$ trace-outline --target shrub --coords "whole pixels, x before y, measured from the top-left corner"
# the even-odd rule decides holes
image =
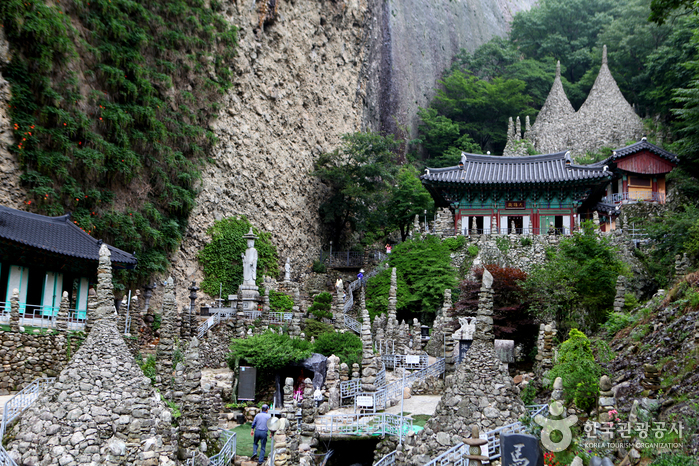
[[[269,291],[270,309],[274,312],[287,312],[292,310],[294,303],[292,298],[287,295],[283,293],[272,290]]]
[[[499,236],[495,238],[496,245],[499,250],[504,254],[508,253],[511,245],[510,242],[509,238],[506,236]]]
[[[312,337],[318,338],[322,334],[335,332],[333,326],[324,322],[312,319],[307,319],[303,331],[308,339]]]
[[[603,324],[602,329],[606,332],[608,336],[612,337],[621,330],[627,327],[631,324],[636,320],[629,314],[619,313],[614,312],[609,314],[607,321]]]
[[[243,281],[243,267],[241,256],[245,252],[247,245],[243,235],[247,234],[252,225],[245,216],[226,218],[216,222],[206,231],[212,238],[211,242],[205,245],[198,257],[199,261],[203,266],[205,277],[201,284],[202,291],[212,296],[218,296],[221,283],[222,285],[222,296],[237,293],[237,288]],[[272,274],[276,276],[278,272],[277,252],[275,247],[271,242],[271,233],[262,232],[253,226],[253,232],[259,237],[255,242],[255,247],[258,253],[257,274],[257,284],[261,285],[263,274]]]
[[[536,397],[536,389],[533,383],[529,382],[521,393],[521,399],[525,405],[531,405]]]
[[[319,260],[315,260],[317,261],[314,261],[312,267],[312,271],[316,273],[325,273],[327,272],[327,268],[325,264]]]
[[[531,246],[533,242],[531,237],[526,236],[522,236],[520,240],[520,242],[521,246],[526,247],[527,247]]]
[[[595,361],[590,342],[586,335],[576,329],[570,329],[569,338],[559,346],[558,360],[549,373],[549,377],[552,382],[558,377],[562,377],[565,398],[567,403],[574,402],[578,408],[588,412],[595,407],[599,390],[598,383],[603,370]]]
[[[270,331],[263,334],[245,339],[233,339],[230,347],[231,351],[226,358],[230,368],[234,369],[236,358],[240,358],[255,366],[258,370],[272,372],[294,362],[302,361],[311,355],[311,343],[305,340],[293,339],[287,335],[281,335]]]
[[[333,354],[339,357],[341,362],[348,364],[350,367],[355,363],[361,363],[362,355],[362,341],[358,336],[349,332],[342,333],[330,332],[321,334],[316,340],[314,347],[314,352],[329,356]]]
[[[155,356],[149,355],[145,362],[144,362],[140,353],[136,356],[136,361],[146,377],[147,377],[151,380],[151,384],[154,385],[156,384],[156,379],[157,373]]]
[[[667,454],[663,454],[654,460],[651,466],[697,466],[697,461],[693,457],[682,454],[675,453],[669,454],[665,453]]]
[[[324,318],[331,319],[333,316],[331,311],[333,296],[328,292],[322,292],[315,296],[313,304],[309,307],[308,312],[314,316],[319,319]]]
[[[366,290],[366,304],[369,314],[372,319],[379,315],[387,312],[388,300],[388,296],[390,287],[391,269],[388,268],[367,281]],[[396,307],[398,311],[402,311],[405,307],[410,297],[407,283],[406,283],[402,273],[397,270],[397,303]]]
[[[453,252],[461,249],[464,245],[466,241],[466,236],[457,236],[455,237],[451,237],[444,239],[443,243],[449,251]]]
[[[472,244],[467,248],[467,254],[471,257],[476,257],[479,251],[478,247],[476,245]]]
[[[624,309],[628,311],[632,310],[639,306],[639,303],[634,293],[626,293],[624,296]]]

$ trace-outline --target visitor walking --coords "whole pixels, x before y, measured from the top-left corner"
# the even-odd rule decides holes
[[[268,432],[267,421],[272,417],[268,412],[269,406],[265,404],[261,408],[262,412],[258,413],[255,417],[252,424],[251,436],[254,436],[253,453],[251,460],[253,460],[257,457],[258,441],[261,445],[260,452],[258,461],[258,465],[261,465],[264,461]]]

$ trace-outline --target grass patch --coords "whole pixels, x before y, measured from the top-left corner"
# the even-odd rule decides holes
[[[237,434],[236,443],[236,455],[252,457],[254,437],[250,435],[252,424],[248,422],[233,429],[233,431]],[[268,438],[265,455],[268,455],[271,447],[271,439]]]
[[[412,415],[413,423],[414,426],[424,427],[427,422],[431,417],[430,415],[422,414],[418,414],[416,415]]]

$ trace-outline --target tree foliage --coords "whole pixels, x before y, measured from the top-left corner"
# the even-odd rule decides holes
[[[381,314],[385,314],[387,311],[391,274],[391,269],[387,268],[367,281],[365,296],[367,309],[372,319]],[[411,298],[409,288],[404,278],[402,272],[397,271],[397,303],[396,308],[398,312],[403,312],[407,310],[407,305]]]
[[[217,12],[215,5],[193,2],[102,0],[63,2],[45,2],[41,0],[7,0],[0,3],[0,20],[14,55],[3,73],[11,85],[10,115],[16,141],[8,148],[22,164],[22,181],[28,189],[27,207],[45,215],[59,215],[71,211],[74,222],[88,233],[138,256],[139,266],[135,271],[119,273],[122,280],[143,282],[153,273],[166,271],[169,254],[177,248],[196,194],[194,187],[206,152],[216,141],[207,124],[217,110],[220,94],[230,87],[232,77],[229,65],[235,51],[237,29]]]
[[[448,288],[452,289],[456,287],[456,270],[452,267],[449,248],[436,236],[427,235],[424,240],[418,239],[406,241],[397,245],[389,256],[389,266],[397,268],[397,275],[401,277],[399,287],[399,292],[402,296],[403,305],[399,308],[405,313],[409,313],[414,316],[420,316],[421,321],[425,322],[433,319],[436,312],[442,304],[444,290]],[[372,296],[372,300],[377,300],[372,305],[377,312],[381,311],[383,299],[387,300],[388,292],[385,275],[382,276],[383,285],[379,285]],[[407,290],[401,291],[403,281]]]
[[[395,186],[391,189],[390,198],[387,204],[388,221],[389,229],[392,230],[397,229],[401,235],[401,240],[405,242],[413,222],[414,216],[422,214],[424,210],[433,210],[434,203],[429,193],[424,187],[418,177],[417,169],[410,165],[404,165],[400,170],[397,177]]]
[[[385,198],[398,170],[393,153],[400,145],[391,135],[386,137],[370,132],[364,133],[358,132],[342,136],[342,147],[330,153],[322,154],[317,161],[313,174],[330,187],[331,192],[329,198],[320,205],[321,220],[329,232],[334,243],[338,245],[354,231],[366,231],[369,224],[378,225],[382,222],[377,219],[385,215],[385,210],[377,208]]]
[[[269,293],[270,308],[272,312],[288,312],[292,310],[294,303],[292,298],[286,294],[281,292],[278,292],[274,290],[270,290]]]
[[[237,288],[243,281],[243,266],[241,256],[247,248],[247,243],[243,236],[247,234],[252,225],[245,216],[226,218],[216,222],[206,232],[213,239],[199,253],[198,260],[203,265],[205,277],[201,284],[202,291],[212,296],[218,296],[221,283],[222,285],[222,297],[237,293]],[[271,242],[271,234],[253,227],[253,232],[259,237],[254,243],[258,253],[257,274],[257,285],[261,284],[263,275],[278,275],[277,249]]]
[[[328,356],[335,355],[340,358],[341,363],[345,363],[351,368],[353,363],[361,364],[362,356],[362,340],[356,335],[349,332],[342,333],[334,332],[327,332],[319,335],[316,340],[314,346],[314,352]]]
[[[227,356],[229,367],[233,368],[236,358],[241,358],[262,371],[273,372],[293,363],[301,361],[311,356],[312,344],[308,341],[300,339],[293,339],[285,334],[280,335],[274,332],[269,331],[261,335],[254,336],[244,339],[233,339],[230,346],[231,351]]]
[[[590,342],[586,335],[573,327],[569,333],[569,339],[562,343],[558,350],[558,358],[556,363],[550,371],[548,377],[552,382],[558,377],[562,378],[564,393],[567,403],[574,402],[577,407],[587,412],[595,408],[599,391],[599,380],[602,374],[602,367],[596,363]]]
[[[616,292],[616,281],[619,274],[627,273],[626,268],[617,255],[608,238],[597,235],[592,222],[583,222],[582,231],[562,240],[558,249],[548,250],[546,263],[534,265],[523,287],[525,295],[531,299],[530,309],[539,317],[545,319],[555,319],[562,328],[580,327],[593,329],[606,320],[607,312],[611,309]]]
[[[319,319],[325,318],[330,319],[332,318],[332,314],[331,310],[333,297],[329,292],[322,292],[317,295],[314,298],[313,304],[309,307],[308,312],[314,316]]]

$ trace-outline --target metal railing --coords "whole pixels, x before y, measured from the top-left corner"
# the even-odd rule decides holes
[[[344,315],[344,318],[345,326],[358,334],[361,334],[361,323],[358,321],[347,315]]]
[[[566,227],[534,228],[530,227],[524,228],[513,228],[509,227],[505,227],[492,229],[482,229],[470,230],[462,232],[455,230],[456,235],[472,236],[475,235],[484,235],[488,236],[493,235],[508,235],[512,234],[517,235],[534,235],[538,236],[557,235],[571,235],[575,230]]]
[[[211,328],[218,324],[221,320],[220,314],[214,314],[209,317],[198,329],[197,333],[200,340],[208,331]]]
[[[629,203],[646,202],[656,202],[661,204],[665,204],[666,197],[666,193],[656,192],[636,191],[634,192],[629,192],[615,193],[607,196],[602,199],[601,202],[607,204]]]
[[[4,448],[0,444],[0,466],[17,466],[17,465]]]
[[[392,465],[396,463],[396,451],[394,450],[386,455],[373,466],[388,466]]]
[[[271,312],[267,315],[269,315],[269,324],[281,324],[291,322],[293,313],[289,312]]]
[[[58,322],[57,318],[59,307],[54,306],[32,305],[25,303],[19,303],[20,318],[19,325],[24,326],[29,326],[44,329],[56,328]],[[80,330],[84,329],[87,315],[85,310],[68,309],[68,314],[67,327],[71,330]],[[9,324],[10,320],[11,305],[10,302],[0,302],[0,323]]]
[[[56,379],[44,377],[36,379],[23,389],[8,400],[4,405],[2,421],[0,425],[0,440],[4,435],[8,424],[12,422],[21,415],[21,413],[34,403],[47,387],[53,384]]]
[[[364,251],[333,251],[331,252],[321,252],[321,262],[330,267],[359,267],[364,265]]]
[[[361,391],[361,379],[357,379],[353,380],[349,380],[341,382],[340,387],[340,392],[341,398],[348,398],[354,396]]]
[[[231,430],[222,430],[220,439],[225,440],[224,444],[219,453],[207,459],[209,461],[199,462],[195,452],[187,461],[187,466],[199,466],[199,464],[206,464],[210,466],[227,466],[233,463],[236,455],[237,443],[236,433]]]
[[[400,415],[385,413],[371,413],[367,414],[340,414],[319,416],[316,420],[316,432],[323,434],[370,435],[378,434],[383,435],[403,435],[412,429],[412,419]]]
[[[388,369],[394,369],[402,367],[411,370],[418,370],[427,368],[428,364],[428,357],[427,353],[423,353],[419,355],[384,354],[381,355],[381,359]]]

